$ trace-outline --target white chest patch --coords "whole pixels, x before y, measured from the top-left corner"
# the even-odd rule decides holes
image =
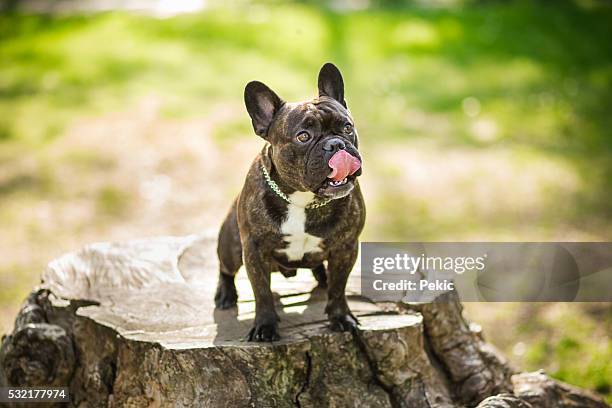
[[[285,235],[284,241],[289,245],[285,248],[278,251],[287,255],[288,261],[298,261],[302,259],[305,253],[317,252],[321,251],[321,238],[305,232],[306,214],[305,206],[314,198],[314,194],[309,192],[296,192],[288,196],[292,203],[288,205],[288,209],[286,218],[281,225],[281,233]]]

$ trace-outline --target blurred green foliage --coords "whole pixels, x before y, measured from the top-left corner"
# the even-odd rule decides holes
[[[563,3],[553,5],[505,2],[470,8],[444,9],[410,8],[341,12],[298,5],[212,10],[205,13],[162,20],[119,14],[108,14],[86,17],[29,16],[4,15],[0,19],[0,39],[2,110],[2,137],[43,141],[58,133],[73,109],[112,107],[125,96],[150,91],[178,94],[176,112],[199,115],[210,99],[234,98],[255,72],[282,90],[289,100],[311,92],[312,73],[327,59],[339,64],[351,82],[349,92],[352,109],[360,113],[364,133],[376,132],[380,138],[431,137],[426,128],[412,129],[402,113],[407,106],[450,115],[451,131],[444,135],[454,143],[481,143],[466,129],[462,101],[469,96],[477,98],[481,110],[497,118],[501,132],[494,142],[523,143],[551,149],[578,151],[609,151],[612,147],[612,117],[608,114],[612,101],[612,48],[610,44],[612,12],[609,8],[586,10]]]
[[[52,139],[76,116],[112,108],[151,92],[165,96],[164,111],[170,116],[203,115],[213,104],[239,99],[243,84],[254,76],[271,84],[288,100],[312,94],[312,76],[323,60],[331,60],[341,66],[350,86],[348,93],[349,103],[358,120],[365,143],[422,138],[433,139],[448,145],[487,146],[516,144],[568,158],[589,182],[580,198],[583,210],[611,214],[612,146],[612,44],[611,8],[583,9],[570,3],[486,2],[484,6],[445,8],[395,7],[353,11],[341,11],[304,4],[265,5],[256,4],[234,9],[212,9],[204,13],[161,20],[140,16],[108,13],[102,15],[73,17],[8,15],[0,16],[0,143],[17,140],[36,145]],[[475,131],[473,124],[475,114],[485,119]],[[409,110],[420,116],[415,119],[405,114]]]

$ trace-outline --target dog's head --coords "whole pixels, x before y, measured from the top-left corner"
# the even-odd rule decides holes
[[[255,81],[248,83],[245,89],[245,104],[252,121],[255,133],[265,139],[271,146],[271,159],[276,171],[283,182],[298,191],[310,191],[323,198],[337,199],[348,195],[354,187],[354,179],[361,174],[361,157],[358,150],[358,136],[354,122],[348,110],[344,97],[344,84],[340,71],[332,63],[327,63],[320,70],[318,80],[318,97],[309,101],[294,103],[285,102],[273,91],[261,82]]]

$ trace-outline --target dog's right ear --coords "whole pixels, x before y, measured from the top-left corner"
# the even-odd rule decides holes
[[[269,128],[275,115],[285,102],[273,91],[264,84],[257,81],[252,81],[246,85],[244,94],[245,104],[252,121],[253,126],[255,133],[265,139]]]

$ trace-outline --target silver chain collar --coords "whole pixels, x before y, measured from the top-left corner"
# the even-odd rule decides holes
[[[292,202],[288,196],[281,191],[279,187],[272,179],[263,162],[261,164],[262,171],[265,179],[270,188],[281,198],[289,204],[296,205],[296,204]],[[305,208],[308,209],[314,209],[322,207],[328,204],[333,199],[325,199],[327,200],[312,202],[308,203]]]

